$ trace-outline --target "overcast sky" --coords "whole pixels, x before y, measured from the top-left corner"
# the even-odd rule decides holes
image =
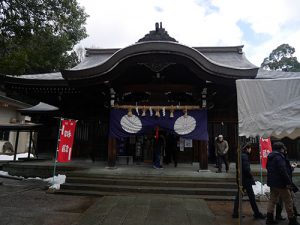
[[[111,48],[121,48],[126,47],[136,42],[151,30],[155,29],[155,22],[162,22],[163,28],[165,28],[171,37],[175,38],[180,43],[191,47],[212,46],[229,46],[244,45],[244,51],[247,58],[253,63],[258,66],[262,63],[263,59],[268,56],[275,48],[284,43],[288,44],[296,48],[295,56],[300,60],[300,0],[77,0],[89,16],[86,26],[89,37],[80,42],[79,46],[86,47]]]

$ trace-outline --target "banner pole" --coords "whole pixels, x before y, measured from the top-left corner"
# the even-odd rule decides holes
[[[237,157],[237,162],[238,164],[236,168],[237,168],[238,189],[238,193],[239,211],[239,225],[242,225],[242,201],[243,195],[242,190],[243,192],[242,179],[242,164],[241,143],[241,138],[242,137],[238,136],[238,140]]]
[[[259,136],[259,142],[258,140],[259,145],[259,149],[260,157],[259,156],[260,160],[260,174],[261,188],[261,195],[263,195],[263,182],[262,167],[262,153],[260,141],[261,139]]]
[[[63,118],[61,116],[59,119],[59,125],[58,136],[57,141],[56,152],[54,162],[53,178],[53,185],[54,183],[56,171],[57,161],[58,151],[60,140],[61,125],[62,123]]]

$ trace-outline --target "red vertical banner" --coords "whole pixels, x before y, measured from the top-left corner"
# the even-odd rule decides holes
[[[71,161],[72,148],[74,137],[76,125],[77,120],[62,119],[61,122],[61,128],[59,138],[58,152],[57,161],[60,162],[67,162]]]
[[[262,168],[266,168],[268,154],[272,152],[272,149],[271,142],[270,138],[260,138],[260,153]]]

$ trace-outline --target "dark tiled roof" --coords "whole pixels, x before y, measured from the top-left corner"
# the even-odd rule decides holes
[[[63,71],[64,72],[24,75],[14,77],[9,75],[10,78],[17,78],[29,81],[32,80],[39,81],[37,80],[46,81],[64,81],[65,73],[67,74],[67,78],[70,79],[74,71],[74,78],[80,77],[80,79],[84,79],[87,71],[94,70],[94,68],[99,68],[98,74],[101,74],[102,70],[105,72],[118,63],[124,57],[129,57],[135,53],[141,53],[139,49],[143,49],[143,53],[159,52],[161,49],[154,49],[167,46],[165,52],[171,50],[175,53],[178,48],[178,53],[182,53],[184,55],[192,54],[192,56],[195,60],[199,60],[200,64],[205,63],[209,68],[209,70],[214,70],[219,74],[224,74],[235,79],[239,78],[248,78],[255,76],[258,68],[247,59],[242,50],[244,46],[214,47],[190,47],[174,42],[155,41],[153,42],[145,42],[137,43],[128,47],[120,49],[116,48],[112,49],[86,49],[86,58],[76,66],[69,70]],[[99,70],[104,65],[105,69]],[[232,71],[232,76],[229,75]]]
[[[9,77],[11,77],[23,79],[27,79],[42,80],[63,80],[62,74],[59,72],[55,72],[57,73],[51,73],[35,74],[28,74],[24,75],[16,76],[9,75]]]
[[[10,98],[6,96],[0,94],[0,101],[11,105],[17,108],[24,108],[31,107],[31,105],[17,100],[15,99]]]
[[[256,66],[249,61],[245,56],[242,50],[243,46],[231,46],[227,47],[193,47],[191,48],[198,51],[209,59],[214,63],[226,67],[230,67],[239,69],[243,69],[256,68]],[[102,64],[111,58],[114,54],[122,49],[87,49],[87,57],[79,64],[70,70],[79,70],[86,69],[98,66]]]
[[[59,109],[59,108],[52,105],[46,104],[48,103],[41,102],[36,105],[31,107],[30,107],[18,110],[23,113],[36,113],[49,112],[58,111]]]
[[[27,123],[21,124],[22,123],[17,123],[15,124],[0,124],[0,129],[3,130],[9,130],[9,131],[13,130],[26,131],[36,130],[42,126],[42,124],[31,123]]]
[[[135,57],[138,61],[137,56],[154,55],[166,55],[166,57],[171,54],[177,57],[177,62],[189,61],[195,65],[199,71],[203,70],[207,72],[208,76],[215,80],[219,78],[230,80],[246,78],[255,78],[257,73],[258,67],[249,62],[242,51],[243,46],[223,47],[194,47],[194,48],[174,42],[156,41],[150,41],[135,44],[122,49],[112,49],[108,51],[104,49],[87,49],[87,58],[73,69],[62,71],[63,77],[69,81],[79,80],[93,78],[98,78],[103,81],[111,79],[106,74],[113,68],[128,58]]]

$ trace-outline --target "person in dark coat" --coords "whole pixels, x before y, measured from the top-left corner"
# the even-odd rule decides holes
[[[291,164],[289,159],[287,157],[287,151],[285,151],[284,154],[286,158],[286,162],[288,166],[288,173],[291,178],[292,184],[292,190],[293,204],[293,208],[295,216],[300,216],[295,205],[294,198],[295,200],[295,197],[293,193],[295,193],[299,191],[298,187],[293,183],[292,178],[292,172],[293,172],[295,167],[297,167],[297,163],[293,163]],[[283,205],[283,201],[280,197],[279,199],[279,201],[276,205],[276,214],[275,219],[278,221],[284,220],[286,219],[282,217],[281,212],[282,214]]]
[[[273,152],[268,155],[267,166],[267,184],[270,188],[270,199],[268,203],[267,212],[267,217],[266,224],[277,224],[277,221],[274,220],[274,211],[275,207],[279,200],[280,197],[284,203],[285,207],[288,217],[289,221],[289,225],[300,225],[297,221],[293,207],[292,190],[293,185],[292,180],[292,171],[290,163],[288,163],[284,153],[288,150],[282,142],[276,142],[273,146]]]
[[[247,143],[242,149],[242,162],[241,160],[242,166],[242,182],[243,192],[247,192],[247,194],[249,198],[250,204],[254,213],[254,215],[253,215],[255,219],[265,219],[266,217],[265,215],[260,212],[256,203],[254,192],[252,186],[253,185],[255,184],[254,179],[252,175],[250,165],[249,156],[251,152],[251,143]],[[232,217],[234,218],[238,218],[239,204],[239,192],[237,192],[234,203],[234,207]]]
[[[163,144],[164,144],[162,136],[161,135],[157,137],[155,135],[153,146],[154,160],[153,164],[153,168],[158,169],[159,169],[163,168],[161,164],[161,159]]]

